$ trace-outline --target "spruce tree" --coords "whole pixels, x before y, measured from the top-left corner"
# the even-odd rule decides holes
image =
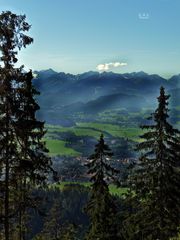
[[[38,121],[36,118],[36,113],[40,107],[36,102],[35,97],[38,93],[32,84],[33,75],[31,71],[20,75],[19,82],[20,83],[17,89],[17,93],[19,106],[17,106],[16,117],[16,121],[14,127],[18,144],[19,150],[18,152],[19,156],[19,160],[18,164],[16,168],[15,175],[17,179],[18,185],[18,202],[21,204],[19,208],[19,226],[20,232],[19,239],[24,239],[25,233],[26,232],[25,223],[26,209],[29,207],[36,207],[36,203],[37,204],[32,196],[30,196],[31,190],[35,187],[41,186],[45,184],[49,174],[52,169],[51,166],[51,162],[50,158],[46,154],[48,151],[43,140],[44,135],[46,132],[44,129],[44,122]]]
[[[59,240],[61,239],[62,232],[63,226],[62,228],[62,223],[61,219],[63,208],[62,209],[62,204],[59,199],[55,199],[47,217],[45,218],[45,222],[43,228],[43,230],[41,234],[44,238],[44,239]]]
[[[1,183],[1,193],[3,209],[2,216],[3,221],[4,225],[5,239],[9,240],[10,236],[10,218],[12,218],[14,214],[15,209],[12,203],[13,196],[12,195],[15,188],[15,182],[13,178],[13,172],[18,160],[18,149],[14,130],[13,125],[15,121],[16,103],[15,95],[16,81],[16,75],[18,70],[14,68],[14,65],[17,61],[16,55],[19,48],[19,50],[32,42],[32,38],[31,38],[24,34],[24,32],[29,30],[30,26],[25,21],[25,16],[18,16],[9,12],[3,12],[0,16],[0,41],[1,61],[3,64],[0,68],[0,145],[1,149],[0,149]]]
[[[37,121],[36,116],[36,111],[40,109],[35,100],[36,91],[32,85],[32,72],[25,73],[22,66],[16,69],[15,64],[18,61],[17,56],[18,51],[32,43],[33,39],[23,33],[30,29],[30,25],[25,20],[25,15],[17,15],[9,12],[3,12],[0,16],[0,42],[1,60],[2,64],[0,67],[0,175],[0,188],[1,218],[4,225],[4,236],[5,240],[9,240],[12,236],[11,232],[14,221],[19,215],[19,240],[24,239],[24,224],[22,224],[24,217],[24,213],[27,206],[32,206],[36,203],[30,197],[30,191],[32,188],[32,183],[37,186],[44,184],[51,167],[51,162],[46,154],[47,150],[43,141],[42,138],[45,134],[43,122]]]
[[[145,140],[137,145],[137,149],[140,153],[139,164],[135,173],[134,173],[132,186],[134,193],[134,199],[139,199],[139,204],[134,205],[134,209],[138,210],[127,219],[126,224],[129,228],[129,232],[126,237],[128,239],[156,239],[165,240],[177,234],[180,223],[180,150],[179,131],[172,126],[168,121],[169,116],[168,101],[170,96],[165,94],[165,90],[162,86],[160,89],[160,95],[158,98],[158,106],[154,113],[148,119],[152,122],[148,125],[141,126],[146,131],[141,137]]]
[[[98,143],[95,147],[95,153],[90,156],[87,165],[88,169],[88,173],[91,177],[92,185],[91,196],[87,206],[87,212],[90,217],[90,227],[86,237],[87,240],[92,240],[97,239],[101,240],[118,239],[117,232],[117,226],[116,219],[117,209],[114,201],[112,196],[110,195],[108,185],[108,180],[114,180],[116,174],[120,172],[110,166],[109,161],[113,154],[108,146],[104,141],[103,135],[101,135]]]

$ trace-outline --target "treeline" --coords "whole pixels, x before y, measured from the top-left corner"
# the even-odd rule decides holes
[[[97,239],[102,240],[137,240],[141,239],[152,240],[167,240],[178,236],[180,224],[180,132],[168,122],[168,100],[170,96],[166,95],[165,90],[162,86],[158,100],[158,107],[149,118],[149,125],[141,126],[145,133],[141,136],[143,141],[138,144],[136,149],[140,156],[137,164],[130,166],[127,182],[128,190],[127,194],[120,199],[111,195],[109,191],[109,184],[113,182],[120,187],[119,176],[119,171],[109,164],[113,153],[104,140],[105,136],[101,135],[94,152],[88,159],[87,168],[92,184],[90,189],[79,186],[70,186],[61,191],[52,187],[47,188],[47,182],[50,172],[56,177],[56,173],[53,169],[43,138],[45,133],[44,124],[36,119],[36,112],[40,109],[35,99],[38,93],[32,84],[32,71],[25,72],[22,66],[16,69],[17,55],[18,51],[32,43],[33,39],[24,33],[30,29],[30,25],[25,20],[25,16],[17,15],[10,12],[3,12],[0,16],[0,46],[2,66],[0,68],[0,235],[1,240],[24,240],[28,239],[45,240],[78,239],[93,240]]]

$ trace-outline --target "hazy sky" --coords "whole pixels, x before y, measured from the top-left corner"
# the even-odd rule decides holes
[[[34,39],[34,43],[22,51],[20,55],[20,63],[25,64],[27,68],[31,68],[34,70],[52,68],[59,71],[74,73],[79,73],[92,70],[110,70],[117,72],[121,72],[144,71],[150,73],[157,73],[163,75],[170,75],[180,73],[180,0],[0,0],[0,11],[10,10],[18,14],[26,14],[28,23],[32,24],[32,28],[29,33]]]

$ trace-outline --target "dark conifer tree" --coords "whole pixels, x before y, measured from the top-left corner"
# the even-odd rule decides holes
[[[133,207],[140,209],[127,220],[126,223],[129,228],[129,232],[126,237],[128,239],[154,239],[167,240],[171,237],[177,234],[180,223],[180,168],[179,170],[180,162],[180,150],[179,131],[173,128],[168,121],[168,100],[170,96],[165,94],[165,90],[162,86],[160,89],[160,95],[158,98],[158,107],[149,119],[152,123],[141,127],[147,131],[141,136],[144,140],[144,141],[138,145],[137,149],[140,151],[141,155],[139,159],[139,164],[133,178],[133,182],[132,186],[135,193],[134,198],[139,200],[139,204]]]
[[[112,239],[118,239],[117,232],[117,224],[116,220],[117,209],[114,201],[112,197],[109,192],[108,183],[110,179],[115,181],[115,176],[119,172],[110,166],[109,161],[113,154],[108,146],[104,141],[103,135],[101,135],[98,143],[95,147],[95,153],[90,156],[87,165],[88,169],[88,173],[91,177],[92,184],[91,197],[89,202],[87,206],[87,212],[90,217],[90,226],[89,231],[86,237],[87,240],[92,240],[97,239],[101,240]]]
[[[3,208],[2,217],[4,225],[5,239],[9,240],[10,236],[10,219],[13,215],[14,210],[11,202],[13,197],[12,196],[12,191],[15,187],[15,183],[13,178],[13,170],[17,163],[18,156],[17,151],[17,145],[16,138],[13,126],[15,119],[15,98],[14,93],[16,85],[16,75],[17,69],[14,68],[14,65],[17,61],[16,55],[19,48],[19,50],[32,42],[32,38],[25,35],[24,32],[29,30],[30,26],[25,21],[25,16],[18,16],[9,12],[3,12],[0,16],[0,41],[1,61],[4,65],[0,67],[0,135],[0,148],[1,184],[1,193]]]
[[[19,208],[19,224],[20,234],[19,239],[24,239],[25,234],[26,230],[25,225],[26,208],[31,207],[36,207],[36,203],[34,198],[30,197],[30,193],[34,186],[36,186],[36,188],[45,184],[49,174],[52,169],[51,166],[51,162],[50,158],[46,154],[48,151],[43,140],[44,135],[46,131],[44,129],[44,122],[38,121],[36,118],[36,111],[39,110],[39,105],[35,102],[35,97],[38,93],[32,84],[32,80],[33,78],[31,71],[27,73],[21,73],[20,77],[18,78],[19,82],[17,89],[17,103],[20,105],[17,105],[16,117],[16,121],[14,127],[18,144],[18,148],[19,160],[18,164],[14,173],[17,179],[18,184],[17,185],[19,196],[18,202],[21,204]]]
[[[46,150],[45,145],[41,138],[44,136],[44,123],[37,121],[35,115],[39,107],[34,98],[37,93],[32,84],[32,75],[31,70],[28,74],[23,71],[23,65],[19,68],[15,68],[14,64],[17,62],[17,56],[18,50],[32,43],[33,39],[23,33],[30,29],[30,25],[25,20],[25,15],[17,15],[9,12],[3,12],[0,16],[0,41],[1,61],[3,65],[0,68],[0,172],[1,210],[1,219],[4,225],[4,236],[5,240],[13,239],[11,232],[15,217],[19,214],[19,225],[20,231],[19,240],[24,239],[23,235],[22,220],[24,218],[23,214],[25,210],[25,206],[31,202],[33,206],[29,196],[30,190],[33,182],[37,186],[44,183],[47,177],[47,174],[51,167],[50,159],[45,154]]]
[[[51,239],[52,240],[60,240],[62,236],[62,228],[63,230],[61,218],[62,212],[62,204],[58,198],[58,200],[56,199],[53,204],[48,215],[45,220],[45,221],[41,235],[43,238],[45,240]]]

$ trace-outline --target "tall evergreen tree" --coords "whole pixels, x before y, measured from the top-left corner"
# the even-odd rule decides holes
[[[103,135],[101,135],[98,143],[95,147],[95,153],[89,157],[89,161],[86,166],[89,168],[88,173],[91,177],[92,184],[91,197],[88,203],[87,208],[87,212],[90,217],[90,228],[88,233],[86,237],[87,240],[92,240],[97,239],[101,240],[112,239],[118,239],[117,232],[117,228],[116,217],[117,211],[116,206],[112,197],[109,192],[108,184],[108,180],[113,179],[114,181],[115,175],[119,172],[110,166],[109,161],[113,154],[108,146],[104,141]]]
[[[14,64],[18,61],[17,60],[16,56],[18,48],[19,50],[32,42],[32,38],[25,35],[24,32],[29,30],[30,26],[25,21],[25,16],[18,16],[9,12],[3,12],[0,16],[0,41],[1,61],[4,65],[0,67],[0,130],[0,145],[1,179],[1,192],[3,208],[2,217],[4,225],[5,239],[9,240],[10,236],[10,219],[13,215],[14,210],[10,201],[12,200],[12,189],[14,189],[15,185],[14,179],[12,178],[13,174],[12,174],[18,158],[16,137],[14,131],[13,126],[15,119],[15,97],[14,93],[16,85],[16,77],[17,69],[14,68]]]
[[[162,86],[160,89],[160,95],[158,98],[158,107],[149,119],[152,123],[141,127],[146,130],[141,137],[145,140],[136,147],[140,151],[141,155],[139,159],[139,164],[133,178],[134,180],[132,186],[135,193],[134,198],[139,200],[139,206],[134,206],[139,209],[136,214],[132,214],[130,218],[126,220],[127,226],[130,227],[127,239],[156,239],[165,240],[177,234],[180,223],[180,148],[179,131],[173,128],[168,121],[168,100],[170,96],[165,94],[165,90]]]
[[[13,220],[19,213],[19,225],[20,231],[19,240],[24,239],[22,232],[22,221],[25,208],[30,201],[30,189],[33,183],[37,185],[44,183],[47,177],[47,174],[51,167],[50,159],[46,156],[45,152],[47,152],[45,145],[41,138],[45,135],[44,127],[44,123],[37,121],[35,115],[39,107],[34,98],[37,93],[32,84],[32,75],[31,70],[28,74],[23,71],[23,66],[16,68],[14,64],[17,62],[17,56],[18,50],[32,43],[33,39],[23,33],[30,29],[30,25],[25,20],[25,15],[17,15],[9,12],[3,12],[0,16],[0,41],[1,61],[3,65],[0,68],[0,175],[0,192],[0,202],[2,205],[1,218],[4,225],[4,236],[5,240],[9,240],[11,237],[10,225],[12,226]]]
[[[17,178],[18,186],[17,184],[19,196],[18,202],[21,204],[19,208],[19,226],[20,232],[19,238],[20,240],[25,238],[25,224],[22,220],[25,216],[26,209],[29,207],[35,207],[36,205],[34,198],[30,197],[30,193],[32,189],[46,183],[48,175],[51,170],[51,161],[47,154],[48,150],[46,149],[45,142],[42,140],[46,131],[44,129],[44,122],[38,121],[36,118],[36,111],[39,110],[39,106],[35,100],[35,96],[40,93],[33,87],[32,82],[33,77],[31,71],[24,74],[22,73],[19,79],[19,85],[17,89],[17,96],[19,105],[17,106],[16,117],[16,121],[14,127],[19,148],[18,155],[19,153],[19,160],[18,164],[16,168],[15,175]]]
[[[47,239],[56,240],[60,240],[62,237],[62,233],[63,225],[62,227],[61,217],[63,209],[62,208],[62,204],[58,198],[58,200],[56,199],[53,204],[47,217],[46,217],[42,233],[40,234],[42,235],[44,240],[49,240]]]

